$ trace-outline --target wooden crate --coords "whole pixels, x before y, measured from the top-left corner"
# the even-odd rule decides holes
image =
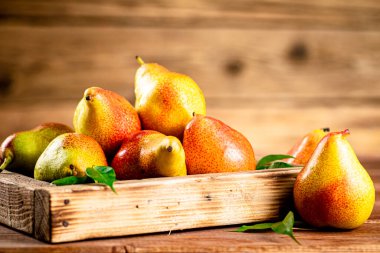
[[[93,238],[130,235],[159,232],[256,222],[276,219],[284,212],[288,210],[292,200],[292,190],[295,179],[300,169],[296,168],[261,171],[209,174],[172,178],[160,178],[137,180],[119,181],[115,183],[116,195],[107,187],[100,184],[95,184],[64,186],[59,187],[14,173],[4,172],[0,174],[0,222],[31,235],[38,239],[53,243],[74,241]]]

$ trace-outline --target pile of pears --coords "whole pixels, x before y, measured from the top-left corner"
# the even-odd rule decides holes
[[[91,87],[86,89],[74,112],[73,123],[74,128],[58,123],[45,123],[33,129],[12,134],[2,144],[0,150],[0,172],[5,169],[49,182],[69,176],[83,177],[87,167],[112,165],[118,180],[122,180],[192,175],[197,174],[256,170],[256,161],[254,151],[249,141],[239,132],[217,119],[206,115],[206,105],[204,96],[200,88],[189,76],[171,71],[156,63],[146,63],[138,56],[137,61],[140,65],[135,74],[135,106],[122,96],[112,91],[97,87]],[[294,188],[294,200],[295,206],[301,217],[310,224],[317,227],[332,227],[346,229],[358,227],[366,221],[372,212],[375,200],[375,192],[373,182],[358,160],[346,138],[350,131],[328,133],[329,129],[316,129],[300,140],[288,153],[294,157],[285,161],[303,167],[296,180]]]
[[[182,176],[193,174],[254,170],[256,163],[253,149],[249,141],[240,133],[218,120],[206,115],[206,102],[202,91],[192,78],[186,75],[172,72],[157,63],[146,63],[139,57],[135,57],[140,65],[135,74],[135,102],[134,106],[124,97],[112,91],[97,86],[86,89],[74,112],[73,121],[74,129],[59,123],[45,123],[33,129],[13,134],[4,141],[1,147],[0,157],[1,161],[0,170],[5,169],[30,176],[36,179],[50,182],[68,176],[84,176],[87,167],[109,165],[113,167],[118,180],[138,179],[169,176]]]

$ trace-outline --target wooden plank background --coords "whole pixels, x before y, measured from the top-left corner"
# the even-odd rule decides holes
[[[379,157],[380,135],[380,5],[377,0],[332,0],[310,1],[290,0],[282,1],[270,0],[252,1],[242,0],[230,1],[224,0],[204,1],[198,0],[160,1],[114,0],[77,1],[41,0],[30,1],[20,0],[1,0],[0,5],[0,116],[2,120],[0,131],[1,140],[12,132],[27,129],[46,121],[57,121],[71,125],[74,110],[86,87],[96,85],[116,91],[134,102],[133,85],[134,74],[138,66],[133,56],[139,54],[147,61],[156,61],[172,70],[190,75],[204,91],[209,115],[219,118],[247,136],[252,143],[257,155],[286,152],[297,139],[312,129],[329,126],[334,130],[350,128],[352,134],[349,140],[360,157]]]

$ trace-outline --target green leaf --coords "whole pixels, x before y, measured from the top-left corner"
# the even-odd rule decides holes
[[[271,228],[273,231],[279,234],[282,234],[290,236],[296,243],[300,245],[300,244],[294,236],[293,234],[294,216],[293,212],[291,210],[284,219],[283,221],[277,222],[272,225]]]
[[[295,167],[294,165],[284,162],[275,162],[271,163],[268,167],[268,169],[277,168],[284,168]]]
[[[272,155],[268,155],[264,157],[259,160],[256,166],[256,169],[264,169],[260,167],[266,167],[266,165],[270,163],[275,161],[284,159],[289,158],[294,158],[294,157],[290,155],[278,154],[274,154]]]
[[[291,210],[287,215],[282,221],[274,223],[260,223],[249,226],[244,225],[238,228],[235,232],[245,232],[249,230],[259,230],[272,229],[275,233],[287,235],[293,239],[296,243],[300,245],[300,244],[294,236],[293,234],[294,216],[293,212]]]
[[[82,177],[71,176],[67,177],[59,179],[52,181],[52,184],[59,186],[66,185],[81,184],[86,182],[87,178],[88,177]]]
[[[237,229],[235,232],[244,232],[250,230],[258,230],[267,229],[271,228],[271,227],[273,223],[260,223],[258,224],[257,224],[249,226],[244,225]]]
[[[86,169],[86,173],[88,177],[92,178],[95,182],[105,184],[109,186],[112,190],[115,194],[116,193],[115,188],[114,190],[113,184],[116,180],[116,176],[115,172],[113,168],[108,166],[94,166]]]

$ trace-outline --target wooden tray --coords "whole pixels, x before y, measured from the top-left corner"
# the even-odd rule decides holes
[[[38,239],[53,243],[74,241],[92,238],[119,236],[207,227],[248,223],[277,219],[282,212],[288,210],[292,200],[292,190],[295,179],[301,168],[289,168],[258,171],[196,175],[183,177],[120,181],[115,183],[116,195],[108,187],[98,184],[63,186],[59,187],[14,173],[4,172],[0,174],[0,222],[11,227],[31,235]]]

